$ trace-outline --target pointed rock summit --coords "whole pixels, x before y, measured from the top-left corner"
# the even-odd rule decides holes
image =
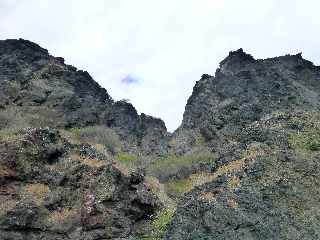
[[[238,49],[239,50],[229,52],[229,56],[222,61],[220,63],[220,72],[224,74],[233,74],[237,71],[241,70],[243,68],[248,64],[255,62],[255,59],[250,55],[245,53],[242,48]]]

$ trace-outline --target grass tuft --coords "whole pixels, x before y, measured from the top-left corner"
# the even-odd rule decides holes
[[[175,209],[164,209],[159,212],[151,223],[152,231],[152,237],[147,238],[151,240],[158,240],[162,239],[165,232],[168,224],[172,221],[175,211]]]
[[[63,133],[67,139],[74,143],[87,143],[93,145],[100,144],[106,147],[110,152],[115,153],[119,151],[121,147],[121,145],[119,137],[115,132],[115,131],[111,129],[104,126],[88,126],[90,127],[80,128],[74,128],[70,129],[67,131],[63,132]]]
[[[139,164],[139,160],[138,156],[137,156],[133,154],[123,153],[117,153],[114,158],[117,163],[119,163],[129,169],[136,169]]]
[[[307,153],[318,151],[320,150],[320,128],[316,128],[308,127],[302,131],[295,133],[291,133],[289,136],[289,143],[290,147],[297,150],[302,152]]]
[[[191,168],[200,164],[206,164],[214,162],[216,158],[215,154],[207,150],[200,150],[186,155],[180,156],[172,154],[165,156],[159,158],[153,161],[147,169],[149,174],[156,177],[165,176],[172,176],[177,174],[181,169],[186,168]]]

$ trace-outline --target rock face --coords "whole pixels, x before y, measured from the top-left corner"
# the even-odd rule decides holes
[[[3,115],[12,115],[10,121],[14,120],[19,123],[20,119],[14,113],[19,112],[19,117],[23,116],[23,124],[27,126],[43,127],[47,126],[72,128],[70,127],[81,127],[91,125],[105,125],[116,130],[120,135],[127,139],[129,138],[136,144],[145,142],[144,137],[148,138],[166,139],[168,134],[165,125],[162,120],[138,114],[135,108],[129,103],[122,101],[114,102],[106,90],[100,87],[91,77],[88,72],[78,70],[72,66],[64,64],[64,58],[50,56],[47,51],[36,44],[25,40],[21,39],[19,40],[8,40],[0,41],[0,107],[8,112]],[[146,152],[157,151],[158,144],[151,143],[149,144],[142,144],[143,148]],[[159,149],[163,149],[166,146],[160,146]]]
[[[71,144],[60,136],[56,130],[48,129],[28,129],[13,136],[9,139],[0,141],[0,179],[1,183],[0,200],[0,238],[4,240],[32,239],[115,239],[128,237],[134,231],[135,225],[154,214],[162,206],[157,197],[153,194],[141,173],[126,174],[104,155],[92,149],[88,152],[88,146]]]
[[[87,72],[81,71],[72,66],[64,64],[64,59],[50,56],[48,51],[29,41],[20,39],[0,41],[0,239],[9,240],[26,239],[126,239],[135,234],[136,226],[147,220],[163,206],[146,180],[143,172],[134,171],[130,174],[127,169],[115,162],[112,155],[104,146],[81,141],[65,138],[73,131],[92,126],[97,126],[108,133],[108,129],[114,130],[123,142],[123,151],[138,151],[144,154],[155,154],[166,151],[168,134],[163,121],[143,114],[139,115],[132,105],[124,101],[115,102],[106,91],[95,82]],[[108,142],[113,135],[107,135],[102,137]]]
[[[212,173],[206,175],[205,183],[190,192],[179,202],[177,212],[167,231],[165,239],[320,239],[319,186],[320,179],[319,150],[319,120],[320,68],[303,59],[300,54],[261,60],[256,60],[241,49],[231,53],[220,65],[215,77],[205,75],[196,85],[187,105],[182,125],[179,130],[178,138],[185,132],[198,132],[206,139],[206,143],[217,152],[219,157],[212,166]]]
[[[199,128],[202,134],[208,141],[213,140],[223,142],[223,136],[228,135],[236,135],[235,128],[240,129],[249,123],[258,120],[265,115],[278,110],[285,111],[290,111],[300,109],[318,109],[319,105],[320,81],[320,68],[315,66],[310,62],[303,59],[300,54],[296,55],[289,55],[281,57],[263,60],[257,60],[240,49],[230,53],[228,57],[220,63],[220,68],[217,69],[215,77],[207,76],[196,83],[192,94],[187,103],[181,128],[188,129],[192,129]]]
[[[273,114],[267,118],[258,121],[247,126],[237,138],[241,143],[237,146],[226,146],[233,150],[228,152],[217,161],[218,168],[213,169],[212,178],[208,177],[208,183],[198,187],[186,195],[179,204],[175,217],[168,229],[166,239],[316,239],[320,238],[319,217],[319,186],[320,181],[319,146],[319,128],[315,127],[319,122],[319,114],[300,112],[288,114],[290,113]],[[310,134],[318,134],[313,143],[306,140]]]
[[[284,239],[320,239],[320,113],[320,68],[302,58],[301,54],[285,56],[262,60],[256,60],[241,49],[230,53],[221,63],[214,76],[205,73],[196,84],[186,106],[182,124],[172,135],[168,134],[163,120],[143,114],[139,115],[134,107],[126,101],[116,101],[85,72],[65,64],[63,59],[51,56],[47,51],[29,40],[0,40],[0,239],[9,240],[47,240],[158,239]]]

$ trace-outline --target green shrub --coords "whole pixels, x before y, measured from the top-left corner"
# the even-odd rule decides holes
[[[137,163],[139,159],[138,159],[137,155],[126,153],[119,153],[115,156],[115,160],[118,162],[125,164],[133,164]]]
[[[80,128],[74,128],[69,130],[72,136],[71,137],[81,142],[86,142],[92,144],[99,144],[104,145],[107,149],[113,153],[115,153],[120,150],[121,146],[120,140],[118,135],[116,134],[114,130],[111,129],[104,126],[88,126],[90,127]]]
[[[310,149],[308,150],[315,151],[319,151],[320,149],[320,143],[318,142],[311,142],[308,147]]]
[[[168,193],[168,194],[178,197],[189,191],[193,188],[193,183],[191,179],[189,178],[185,178],[183,179],[179,179],[167,182],[166,185],[166,190]]]
[[[293,133],[289,135],[289,143],[292,148],[298,150],[306,152],[310,152],[319,151],[320,149],[320,129],[318,128],[308,128],[303,131],[297,133]]]
[[[151,223],[152,231],[152,237],[149,237],[149,239],[155,239],[153,240],[162,239],[163,236],[166,230],[167,225],[172,221],[175,210],[173,209],[163,209],[162,211],[158,212],[158,213],[155,218]]]
[[[137,169],[137,167],[141,165],[140,159],[139,159],[137,155],[126,153],[119,153],[114,156],[115,161],[117,162],[129,172],[135,169]]]
[[[149,174],[155,176],[155,177],[176,175],[182,168],[191,168],[197,166],[202,163],[209,163],[214,162],[216,158],[215,154],[207,150],[200,150],[189,154],[181,156],[178,156],[173,154],[161,157],[151,162],[151,163],[147,168]]]
[[[233,165],[229,165],[222,167],[218,168],[218,170],[213,174],[214,173],[203,172],[199,172],[192,174],[186,178],[178,179],[171,180],[165,183],[165,187],[167,194],[175,199],[179,199],[180,197],[186,193],[191,191],[194,187],[199,186],[212,181],[213,180],[218,176],[222,175],[228,172],[237,167],[237,164],[231,164]]]

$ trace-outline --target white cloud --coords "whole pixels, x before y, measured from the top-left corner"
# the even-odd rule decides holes
[[[81,0],[27,0],[0,0],[0,38],[23,38],[35,41],[55,55],[64,57],[68,63],[88,71],[116,99],[129,99],[139,111],[164,119],[169,129],[173,130],[180,124],[186,102],[192,91],[193,86],[203,73],[213,74],[219,63],[230,51],[241,47],[258,59],[291,53],[303,52],[303,56],[319,65],[320,61],[320,50],[318,46],[320,18],[318,12],[320,4],[317,0],[285,0],[281,1],[273,0],[174,0],[112,0],[108,1],[100,0],[89,1]],[[139,84],[123,85],[120,80],[129,75],[139,79]]]

